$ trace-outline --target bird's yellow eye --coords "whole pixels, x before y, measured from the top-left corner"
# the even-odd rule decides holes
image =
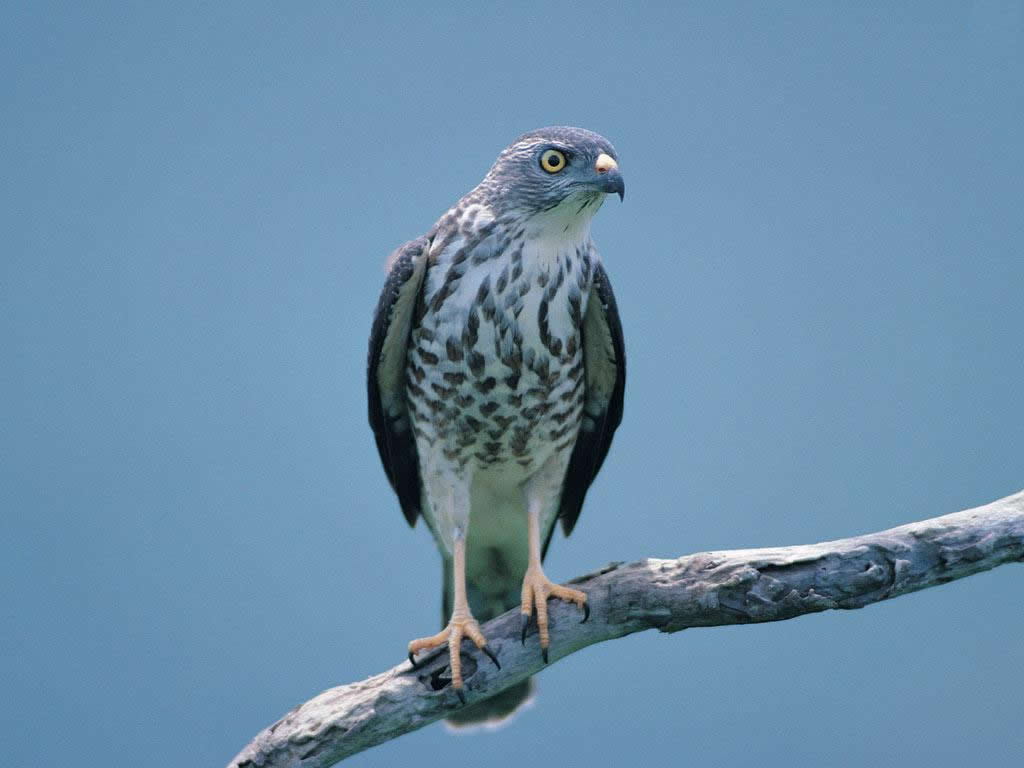
[[[547,149],[542,154],[540,158],[540,165],[548,173],[556,173],[562,170],[566,165],[566,157],[561,151],[554,149]]]

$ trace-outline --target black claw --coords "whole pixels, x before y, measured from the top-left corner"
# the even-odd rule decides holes
[[[411,652],[409,652],[408,657],[410,663],[413,669],[417,669],[418,667],[414,657],[414,654]]]
[[[530,623],[531,619],[530,615],[522,612],[521,617],[521,644],[525,646],[525,640]]]
[[[590,615],[590,607],[588,602],[584,602],[582,607],[584,614],[583,618],[580,623],[585,623],[588,619]]]
[[[549,660],[549,653],[547,647],[542,647],[541,650],[542,657],[545,664],[548,664]]]
[[[491,650],[489,646],[485,644],[481,649],[490,659],[500,671],[501,666],[495,653]]]
[[[466,704],[466,700],[464,692],[461,688],[456,688],[455,691],[461,703],[464,705]]]

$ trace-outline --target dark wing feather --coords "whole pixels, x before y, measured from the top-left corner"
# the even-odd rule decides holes
[[[581,330],[581,337],[584,360],[585,394],[583,418],[564,481],[559,514],[566,536],[571,532],[580,514],[586,493],[601,467],[610,447],[614,433],[622,419],[626,366],[622,328],[612,288],[603,266],[599,262],[595,269],[591,291]]]
[[[404,517],[413,526],[420,512],[421,486],[418,457],[406,400],[406,354],[415,309],[421,291],[430,241],[425,236],[397,248],[389,261],[389,273],[378,303],[370,335],[367,377],[369,422],[374,432],[380,457],[389,481],[398,496]]]

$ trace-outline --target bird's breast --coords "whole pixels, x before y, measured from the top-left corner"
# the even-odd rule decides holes
[[[580,327],[587,300],[594,256],[589,242],[545,244],[525,239],[514,240],[483,258],[473,259],[473,245],[455,238],[430,268],[425,281],[419,321],[411,334],[407,360],[407,392],[421,463],[442,462],[457,469],[498,470],[514,482],[529,475],[554,452],[571,451],[580,424],[584,394],[584,373]]]

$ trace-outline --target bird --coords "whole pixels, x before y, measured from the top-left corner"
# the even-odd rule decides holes
[[[524,133],[502,150],[482,181],[442,215],[427,233],[398,247],[387,260],[387,275],[371,326],[367,374],[368,414],[383,468],[410,527],[423,517],[440,551],[443,565],[442,632],[409,642],[409,660],[415,669],[417,654],[447,645],[451,686],[462,706],[448,720],[458,726],[503,721],[533,696],[529,679],[491,698],[466,705],[460,645],[467,638],[500,669],[500,662],[480,628],[484,621],[519,606],[522,642],[535,622],[542,658],[547,664],[550,644],[549,597],[576,604],[587,621],[590,609],[585,592],[550,582],[542,567],[558,519],[566,536],[575,527],[587,492],[602,465],[622,418],[626,368],[623,332],[611,284],[591,237],[591,220],[609,193],[624,198],[625,184],[612,143],[599,134],[577,127],[555,126]]]

